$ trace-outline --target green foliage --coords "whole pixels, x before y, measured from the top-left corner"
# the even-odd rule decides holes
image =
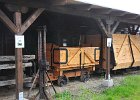
[[[140,75],[131,75],[133,76],[128,76],[122,81],[121,85],[110,88],[107,89],[102,92],[97,94],[97,93],[92,92],[92,90],[86,89],[82,87],[81,87],[79,92],[75,95],[71,95],[73,94],[67,91],[64,92],[59,94],[55,95],[56,100],[139,100],[140,98]]]
[[[72,96],[70,92],[69,91],[65,91],[62,93],[57,93],[55,96],[56,100],[72,100]]]

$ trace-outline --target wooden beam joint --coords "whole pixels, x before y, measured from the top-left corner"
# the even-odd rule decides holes
[[[0,10],[0,18],[9,29],[16,34],[18,34],[22,35],[32,24],[41,14],[45,9],[43,8],[39,8],[24,22],[22,25],[22,22],[20,26],[18,26],[20,25],[15,23],[15,25],[1,9]],[[20,20],[20,18],[13,17],[16,18],[13,20]],[[16,14],[20,15],[18,14],[22,14],[19,12],[18,13],[15,13],[15,15],[16,17]],[[21,18],[21,15],[20,16]]]
[[[103,30],[104,34],[105,32],[106,37],[104,37],[104,43],[105,47],[103,49],[103,55],[104,57],[102,58],[105,58],[105,67],[103,68],[106,68],[106,77],[105,75],[106,80],[110,80],[110,47],[107,47],[107,42],[108,38],[112,38],[112,34],[114,33],[120,22],[117,21],[115,24],[115,21],[109,18],[110,19],[106,19],[103,24],[103,21],[100,19],[98,19],[99,27],[100,25],[101,30]]]
[[[117,28],[120,22],[118,21],[117,20],[116,24],[115,21],[114,20],[108,19],[105,20],[105,23],[103,23],[102,19],[99,18],[97,19],[100,27],[103,31],[107,37],[112,37],[111,34],[113,34]],[[114,23],[115,23],[115,24],[113,27],[112,26]]]

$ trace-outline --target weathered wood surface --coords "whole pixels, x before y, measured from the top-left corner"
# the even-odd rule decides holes
[[[132,35],[130,36],[132,47],[134,59],[134,62],[133,67],[138,66],[140,66],[140,36],[138,35]]]
[[[78,68],[80,68],[80,66],[90,67],[94,66],[95,65],[100,63],[97,61],[95,61],[95,53],[94,55],[95,51],[94,50],[99,47],[63,47],[53,46],[55,47],[62,48],[66,48],[68,51],[68,60],[66,64],[54,64],[53,62],[53,66],[55,66],[57,68],[70,70]],[[65,62],[66,60],[66,51],[64,50],[56,50],[54,53],[54,58],[53,58],[55,62]],[[50,51],[51,48],[48,48],[51,46],[48,46],[47,49],[47,59],[51,64],[51,57],[50,53],[51,49]],[[96,60],[99,60],[100,52],[100,50],[97,50],[96,53]],[[81,61],[80,60],[80,54],[81,56]],[[80,61],[81,63],[81,65],[80,65]]]
[[[1,62],[6,61],[15,61],[15,56],[0,56],[0,60]],[[35,59],[35,55],[24,55],[23,57],[23,61],[34,60]]]
[[[131,66],[131,64],[133,60],[130,49],[130,43],[129,45],[128,35],[126,34],[114,34],[113,37],[113,45],[114,55],[116,63],[116,67],[115,65],[114,70],[118,69],[122,69],[127,68],[130,66]]]
[[[140,66],[140,36],[134,35],[130,35],[130,40],[129,42],[129,38],[128,34],[113,34],[113,46],[114,54],[116,65],[113,70],[122,69],[131,67]],[[130,45],[131,43],[131,47]]]
[[[0,70],[5,69],[14,69],[15,68],[15,64],[0,64]],[[22,65],[23,68],[27,67],[31,67],[32,65],[32,63],[30,62],[28,63],[23,63],[23,67]]]
[[[102,57],[101,55],[102,59],[102,66],[105,70],[107,67],[107,56],[106,58],[107,54],[106,56],[107,52],[107,48],[106,44],[107,46],[107,41],[105,37],[105,35],[102,41],[102,47],[101,45],[102,49],[102,52],[101,50]]]
[[[11,80],[0,81],[0,86],[3,86],[15,84],[15,79]],[[32,80],[32,77],[27,77],[29,78],[24,78],[24,83],[29,82],[33,81]]]

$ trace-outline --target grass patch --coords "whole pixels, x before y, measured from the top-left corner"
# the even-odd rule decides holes
[[[97,93],[93,93],[92,91],[88,89],[82,88],[80,90],[77,94],[73,94],[68,91],[66,91],[62,93],[61,93],[55,95],[56,100],[140,100],[140,75],[134,75],[130,76],[127,76],[121,83],[121,85],[112,87],[113,88],[109,88],[98,94]]]

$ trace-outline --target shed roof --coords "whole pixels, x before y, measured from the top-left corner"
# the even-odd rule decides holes
[[[128,1],[124,0],[76,0],[74,1],[78,1],[90,4],[97,5],[104,7],[115,9],[129,12],[136,14],[140,14],[140,6],[139,5],[140,1],[138,0],[126,0]]]
[[[94,5],[94,3],[89,3],[79,2],[82,1],[89,1],[87,0],[18,0],[18,3],[17,0],[0,0],[2,2],[9,3],[21,6],[35,7],[36,8],[41,7],[45,8],[44,7],[48,10],[53,12],[57,12],[67,14],[81,16],[93,18],[97,18],[106,19],[110,18],[117,21],[133,24],[140,24],[140,15],[135,13],[120,10],[107,7],[100,6],[98,5]],[[95,1],[93,0],[88,0],[91,1]]]

